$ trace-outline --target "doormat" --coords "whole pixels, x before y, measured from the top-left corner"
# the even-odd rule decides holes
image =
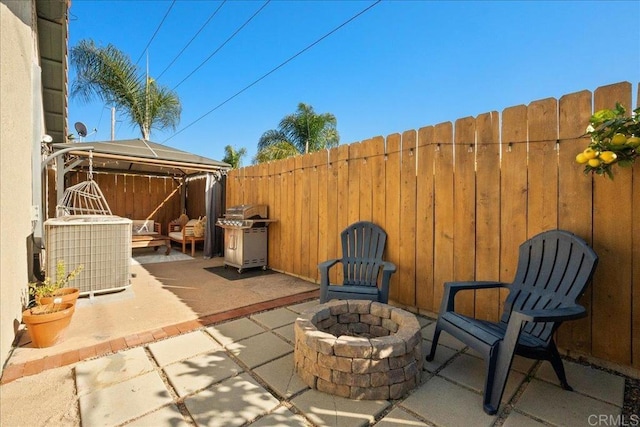
[[[226,268],[223,266],[219,266],[215,267],[211,267],[203,268],[207,271],[217,275],[227,280],[231,281],[250,278],[259,277],[277,273],[276,271],[269,269],[263,271],[261,267],[255,268],[245,269],[242,273],[238,273],[237,268],[230,266]]]

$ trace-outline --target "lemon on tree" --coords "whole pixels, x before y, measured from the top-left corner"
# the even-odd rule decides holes
[[[595,113],[590,117],[585,136],[589,136],[591,140],[587,148],[576,155],[576,162],[584,165],[584,174],[593,173],[600,175],[606,175],[613,179],[613,165],[624,167],[632,166],[636,158],[640,156],[640,108],[635,109],[631,115],[627,115],[625,109],[620,103],[616,103],[615,109],[604,109]]]

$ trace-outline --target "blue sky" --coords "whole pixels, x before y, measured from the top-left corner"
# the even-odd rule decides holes
[[[334,113],[342,143],[348,144],[366,139],[502,109],[626,80],[636,85],[640,80],[640,1],[383,1],[230,100],[223,103],[372,4],[376,1],[298,1],[272,0],[263,8],[265,1],[210,1],[182,0],[148,1],[73,0],[70,11],[69,46],[75,46],[80,39],[91,39],[101,45],[113,44],[146,69],[145,48],[157,31],[148,48],[149,70],[158,83],[176,89],[182,104],[181,122],[175,131],[153,131],[150,140],[217,160],[223,159],[225,145],[248,149],[243,165],[251,164],[259,137],[267,130],[276,129],[281,118],[294,112],[300,102],[312,105],[317,113]],[[97,128],[85,141],[110,140],[110,109],[97,100],[88,104],[69,99],[69,127],[82,120],[90,131]],[[118,114],[115,139],[139,138],[139,130]],[[165,69],[219,7],[218,12],[169,69]],[[228,40],[257,10],[261,11],[233,37]],[[70,85],[76,73],[69,68]]]

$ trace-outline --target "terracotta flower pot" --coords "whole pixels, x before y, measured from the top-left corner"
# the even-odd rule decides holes
[[[75,304],[79,296],[79,289],[75,288],[61,288],[56,291],[52,297],[40,297],[40,304],[42,305],[56,303],[56,304],[65,303],[70,303]]]
[[[26,326],[34,347],[40,348],[49,347],[60,341],[63,337],[65,331],[70,322],[75,306],[71,303],[63,303],[59,304],[52,304],[46,307],[42,305],[23,311],[22,318]],[[36,314],[45,308],[48,308],[47,312]]]

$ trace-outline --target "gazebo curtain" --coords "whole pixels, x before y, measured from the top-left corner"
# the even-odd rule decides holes
[[[215,225],[218,218],[222,217],[225,210],[225,201],[226,175],[211,174],[207,174],[205,193],[207,222],[206,227],[207,232],[205,236],[203,257],[210,258],[217,256],[223,256],[224,252],[224,230]]]

